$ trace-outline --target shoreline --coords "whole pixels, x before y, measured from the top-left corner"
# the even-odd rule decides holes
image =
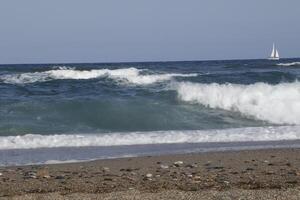
[[[8,149],[0,150],[0,167],[6,167],[32,165],[61,164],[66,163],[87,162],[100,160],[124,158],[139,157],[152,156],[169,155],[184,154],[199,153],[220,152],[252,150],[275,149],[300,148],[300,140],[280,140],[276,141],[260,141],[238,142],[223,142],[201,143],[186,143],[156,144],[134,145],[107,146],[73,147],[43,148],[21,149]]]
[[[233,191],[238,194],[250,193],[257,196],[260,191],[262,196],[271,191],[270,195],[277,193],[273,191],[289,191],[293,194],[300,195],[300,160],[299,158],[300,148],[285,148],[281,149],[269,149],[211,152],[178,154],[123,158],[109,159],[75,163],[53,164],[4,167],[0,167],[0,198],[9,197],[34,199],[40,196],[56,195],[55,198],[71,197],[75,194],[88,195],[110,199],[109,196],[120,195],[144,195],[148,194],[154,198],[157,195],[167,195],[163,198],[171,197],[173,193],[178,193],[182,195],[197,195],[201,194],[226,193],[229,191]]]

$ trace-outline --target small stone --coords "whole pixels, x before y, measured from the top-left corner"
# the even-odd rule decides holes
[[[202,179],[201,178],[200,176],[196,176],[195,175],[194,180],[198,181]]]
[[[4,174],[0,173],[0,177],[1,176]]]
[[[129,173],[132,175],[136,175],[138,173],[134,172]]]
[[[43,169],[38,169],[36,175],[38,178],[50,178],[49,172],[47,168],[41,168]]]
[[[292,175],[297,175],[296,171],[288,171],[287,174]]]
[[[199,166],[197,164],[193,164],[192,163],[191,168],[197,168]]]
[[[266,171],[265,174],[268,175],[272,175],[276,173],[272,171],[271,171]]]
[[[162,165],[164,164],[160,165],[160,168],[163,169],[168,169],[170,167],[167,165]]]
[[[64,179],[64,176],[59,175],[54,178],[56,179],[60,179],[58,180]]]
[[[230,182],[229,181],[225,181],[223,182],[227,185],[229,185]]]
[[[187,176],[188,178],[192,178],[194,176],[192,174],[188,174]]]
[[[178,167],[182,165],[183,165],[183,161],[176,161],[175,163],[174,161],[174,166]]]
[[[154,176],[150,173],[149,173],[145,175],[147,176],[145,177],[150,178]]]
[[[26,172],[25,171],[24,176],[25,179],[32,178],[36,179],[37,177],[35,172]]]
[[[156,174],[156,177],[160,177],[159,173],[157,176]]]
[[[109,172],[110,170],[111,169],[107,167],[103,167],[102,170],[104,172]]]

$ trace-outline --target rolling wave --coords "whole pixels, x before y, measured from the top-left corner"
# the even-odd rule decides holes
[[[233,84],[219,84],[215,83],[209,84],[202,84],[187,82],[182,82],[180,83],[176,83],[173,87],[177,90],[179,99],[183,101],[200,104],[212,108],[217,108],[242,113],[243,115],[257,119],[266,121],[277,124],[300,124],[300,83],[298,82],[276,84],[278,85],[272,85],[264,83],[257,83],[249,85]]]
[[[147,70],[132,68],[114,69],[115,70],[107,69],[80,70],[72,69],[73,68],[60,67],[60,68],[42,72],[37,72],[17,74],[12,74],[4,75],[0,76],[0,81],[1,79],[4,83],[13,84],[25,84],[39,82],[44,82],[53,80],[70,79],[93,79],[97,78],[106,77],[119,82],[139,85],[143,85],[152,84],[158,82],[166,81],[171,79],[174,77],[189,77],[198,76],[195,73],[189,74],[169,73],[165,74],[142,74],[142,72]]]
[[[82,134],[84,135],[34,135],[30,134],[21,136],[4,136],[0,137],[0,149],[22,149],[45,148],[70,147],[99,146],[109,146],[132,145],[153,144],[188,143],[226,142],[260,141],[297,140],[295,139],[300,139],[300,130],[298,126],[282,126],[278,127],[257,127],[216,130],[202,130],[180,131],[164,131],[142,132],[120,133],[116,133],[92,135]]]
[[[300,66],[300,62],[292,62],[288,63],[279,63],[276,65],[281,66]]]

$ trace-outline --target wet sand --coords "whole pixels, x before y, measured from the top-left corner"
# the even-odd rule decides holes
[[[0,199],[225,199],[237,199],[241,197],[245,199],[300,199],[300,149],[269,149],[267,150],[259,150],[201,153],[193,154],[169,155],[92,161],[83,163],[7,167],[0,168]]]

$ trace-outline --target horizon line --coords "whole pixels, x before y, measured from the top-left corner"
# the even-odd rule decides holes
[[[121,61],[103,62],[99,61],[93,62],[68,62],[70,61],[62,62],[56,62],[50,63],[52,62],[46,63],[47,62],[25,63],[1,63],[0,66],[5,65],[34,65],[53,64],[112,64],[131,63],[148,63],[171,62],[197,62],[216,61],[230,61],[249,60],[266,60],[269,58],[235,58],[237,59],[231,58],[233,59],[212,59],[196,60],[198,59],[192,60],[194,59],[188,60],[158,60],[134,61]],[[282,58],[279,59],[296,59],[300,58],[300,57],[286,57]]]

